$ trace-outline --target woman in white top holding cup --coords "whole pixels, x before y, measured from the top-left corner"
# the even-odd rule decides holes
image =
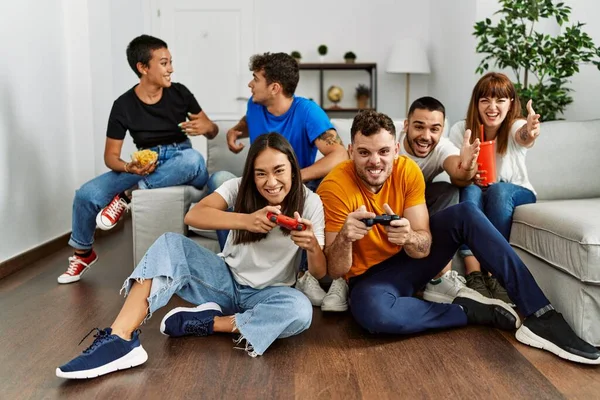
[[[478,161],[479,169],[473,184],[461,189],[460,202],[469,201],[478,206],[503,236],[509,241],[513,213],[516,206],[536,202],[536,194],[528,178],[525,162],[526,151],[532,147],[540,132],[540,115],[534,112],[531,99],[527,104],[527,118],[522,117],[521,105],[513,84],[507,76],[500,73],[491,72],[484,75],[474,87],[468,109],[466,119],[455,124],[450,130],[450,140],[460,149],[466,129],[480,133],[481,149]],[[480,264],[467,247],[463,246],[459,252],[465,262],[467,285],[488,297],[494,297],[512,304],[501,283],[481,269]],[[475,140],[476,135],[472,135],[471,141]]]

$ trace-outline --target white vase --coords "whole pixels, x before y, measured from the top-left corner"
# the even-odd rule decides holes
[[[321,56],[323,55],[319,56],[319,59],[320,63],[324,63],[325,61],[325,56]]]

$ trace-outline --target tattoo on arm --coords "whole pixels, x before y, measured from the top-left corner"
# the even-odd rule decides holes
[[[418,235],[416,239],[416,248],[418,252],[422,253],[426,253],[430,247],[431,243],[429,236],[422,235]]]
[[[328,130],[319,136],[318,139],[325,141],[326,145],[331,145],[338,144],[343,145],[343,143],[341,139],[335,130]]]
[[[520,138],[523,142],[527,142],[529,139],[529,133],[527,130],[527,125],[522,126],[519,131]]]
[[[425,231],[414,231],[412,237],[413,235],[413,243],[409,246],[404,246],[409,248],[409,256],[416,256],[416,254],[410,254],[414,252],[421,254],[421,255],[429,253],[431,244],[431,235]]]

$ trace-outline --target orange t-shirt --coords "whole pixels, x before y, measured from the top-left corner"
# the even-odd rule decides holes
[[[365,205],[367,211],[380,215],[385,213],[383,206],[386,202],[396,214],[402,216],[405,209],[425,203],[425,184],[423,175],[417,164],[406,156],[401,156],[394,161],[392,172],[378,193],[373,193],[368,190],[356,173],[353,161],[349,160],[339,164],[324,178],[317,190],[324,206],[325,216],[325,232],[340,232],[349,213],[356,211],[360,206]],[[385,260],[398,253],[403,248],[388,241],[384,226],[376,224],[365,237],[353,243],[352,250],[352,265],[345,277],[346,279],[363,274],[371,267]]]

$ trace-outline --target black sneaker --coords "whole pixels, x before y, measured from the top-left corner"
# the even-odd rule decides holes
[[[600,351],[596,348],[583,340],[576,335],[560,313],[554,310],[550,310],[539,317],[531,316],[526,319],[521,327],[516,333],[516,339],[525,344],[548,351],[562,358],[575,362],[587,364],[600,364]]]
[[[472,289],[464,287],[458,293],[453,303],[461,306],[466,313],[469,324],[476,324],[492,326],[504,330],[512,330],[517,328],[521,325],[521,321],[515,311],[507,304],[500,300],[488,298],[484,296]]]
[[[485,284],[491,293],[493,298],[504,301],[512,307],[513,307],[514,309],[515,305],[510,298],[506,290],[495,277],[487,275],[483,277]]]
[[[466,275],[466,281],[467,287],[472,289],[476,291],[485,297],[489,298],[493,298],[493,296],[485,282],[484,277],[481,271],[476,271]]]

